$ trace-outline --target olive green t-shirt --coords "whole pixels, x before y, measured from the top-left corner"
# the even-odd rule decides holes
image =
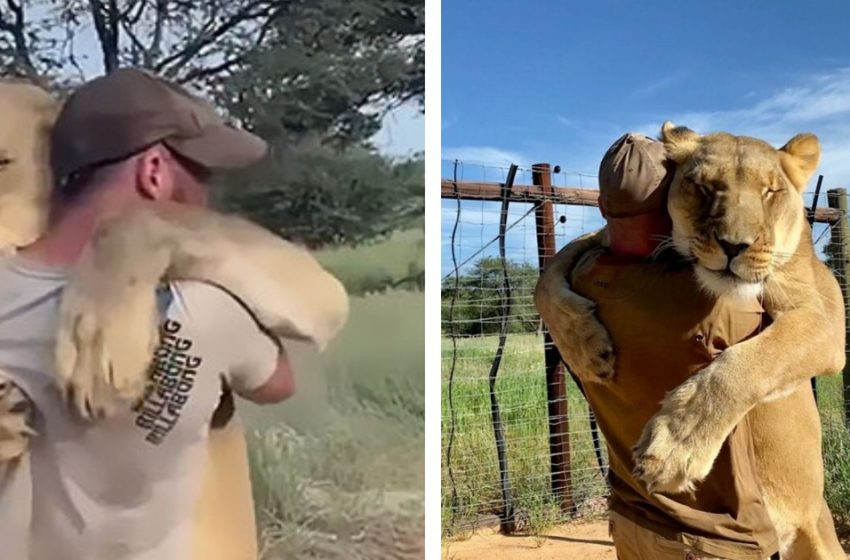
[[[718,299],[707,294],[698,284],[690,267],[662,262],[651,263],[594,252],[583,258],[572,273],[573,290],[597,303],[599,317],[609,331],[618,354],[614,380],[607,384],[588,383],[583,386],[607,443],[610,463],[611,509],[663,537],[682,540],[702,552],[732,559],[765,558],[777,550],[777,538],[766,510],[756,468],[751,437],[746,418],[729,436],[707,478],[697,485],[694,495],[649,493],[644,484],[633,476],[632,450],[648,421],[659,409],[665,394],[702,369],[726,348],[755,334],[762,324],[763,310],[757,301]]]

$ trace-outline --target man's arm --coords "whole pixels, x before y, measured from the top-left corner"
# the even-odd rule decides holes
[[[259,404],[270,404],[279,402],[292,396],[295,391],[294,370],[285,347],[266,327],[260,324],[250,309],[232,294],[209,284],[193,282],[178,282],[177,286],[191,286],[195,306],[201,306],[205,309],[192,314],[197,317],[206,314],[203,330],[207,339],[223,352],[222,363],[226,384],[241,397]]]
[[[276,369],[270,378],[261,387],[241,396],[258,404],[268,404],[280,402],[292,396],[295,391],[295,384],[294,373],[290,362],[286,354],[282,351],[279,356]]]

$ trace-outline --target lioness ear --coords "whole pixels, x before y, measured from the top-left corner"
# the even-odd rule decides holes
[[[686,127],[676,127],[671,121],[666,121],[662,126],[660,138],[664,145],[669,158],[678,164],[682,163],[692,155],[698,149],[698,139],[701,137],[695,132]]]
[[[779,149],[780,164],[785,172],[798,191],[802,192],[820,162],[820,148],[817,136],[811,133],[803,133],[795,136]]]

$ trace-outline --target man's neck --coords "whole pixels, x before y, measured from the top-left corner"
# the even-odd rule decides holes
[[[75,264],[92,237],[98,225],[103,219],[127,206],[131,201],[122,199],[119,193],[95,192],[89,198],[63,205],[51,218],[49,226],[44,235],[31,244],[21,249],[18,253],[25,258],[53,268],[68,268]]]
[[[97,222],[97,212],[94,208],[83,207],[64,214],[52,224],[44,235],[18,252],[25,258],[54,268],[66,268],[72,266],[79,258],[84,248],[93,235]]]
[[[623,239],[614,237],[610,241],[610,252],[615,255],[619,256],[644,258],[650,256],[657,249],[659,242],[642,239],[637,239],[629,238]]]
[[[610,252],[615,255],[642,258],[648,257],[656,251],[664,238],[670,235],[669,218],[664,214],[641,215],[627,218],[607,219]]]

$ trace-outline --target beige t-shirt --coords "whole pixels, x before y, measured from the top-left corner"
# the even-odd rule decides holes
[[[4,560],[179,560],[190,557],[193,508],[199,496],[206,458],[206,442],[210,420],[222,393],[222,382],[243,394],[263,385],[275,371],[279,346],[260,329],[248,311],[234,297],[218,287],[199,282],[175,282],[160,292],[162,342],[152,368],[152,386],[141,406],[106,420],[88,423],[75,416],[64,403],[52,383],[54,334],[57,326],[59,300],[67,277],[60,271],[44,269],[13,255],[0,260],[0,372],[26,392],[34,405],[32,424],[38,435],[32,438],[28,457],[0,481],[0,516],[0,526],[24,526],[20,518],[31,505],[29,531],[24,534],[2,534],[1,555]],[[31,504],[18,503],[31,493]]]

